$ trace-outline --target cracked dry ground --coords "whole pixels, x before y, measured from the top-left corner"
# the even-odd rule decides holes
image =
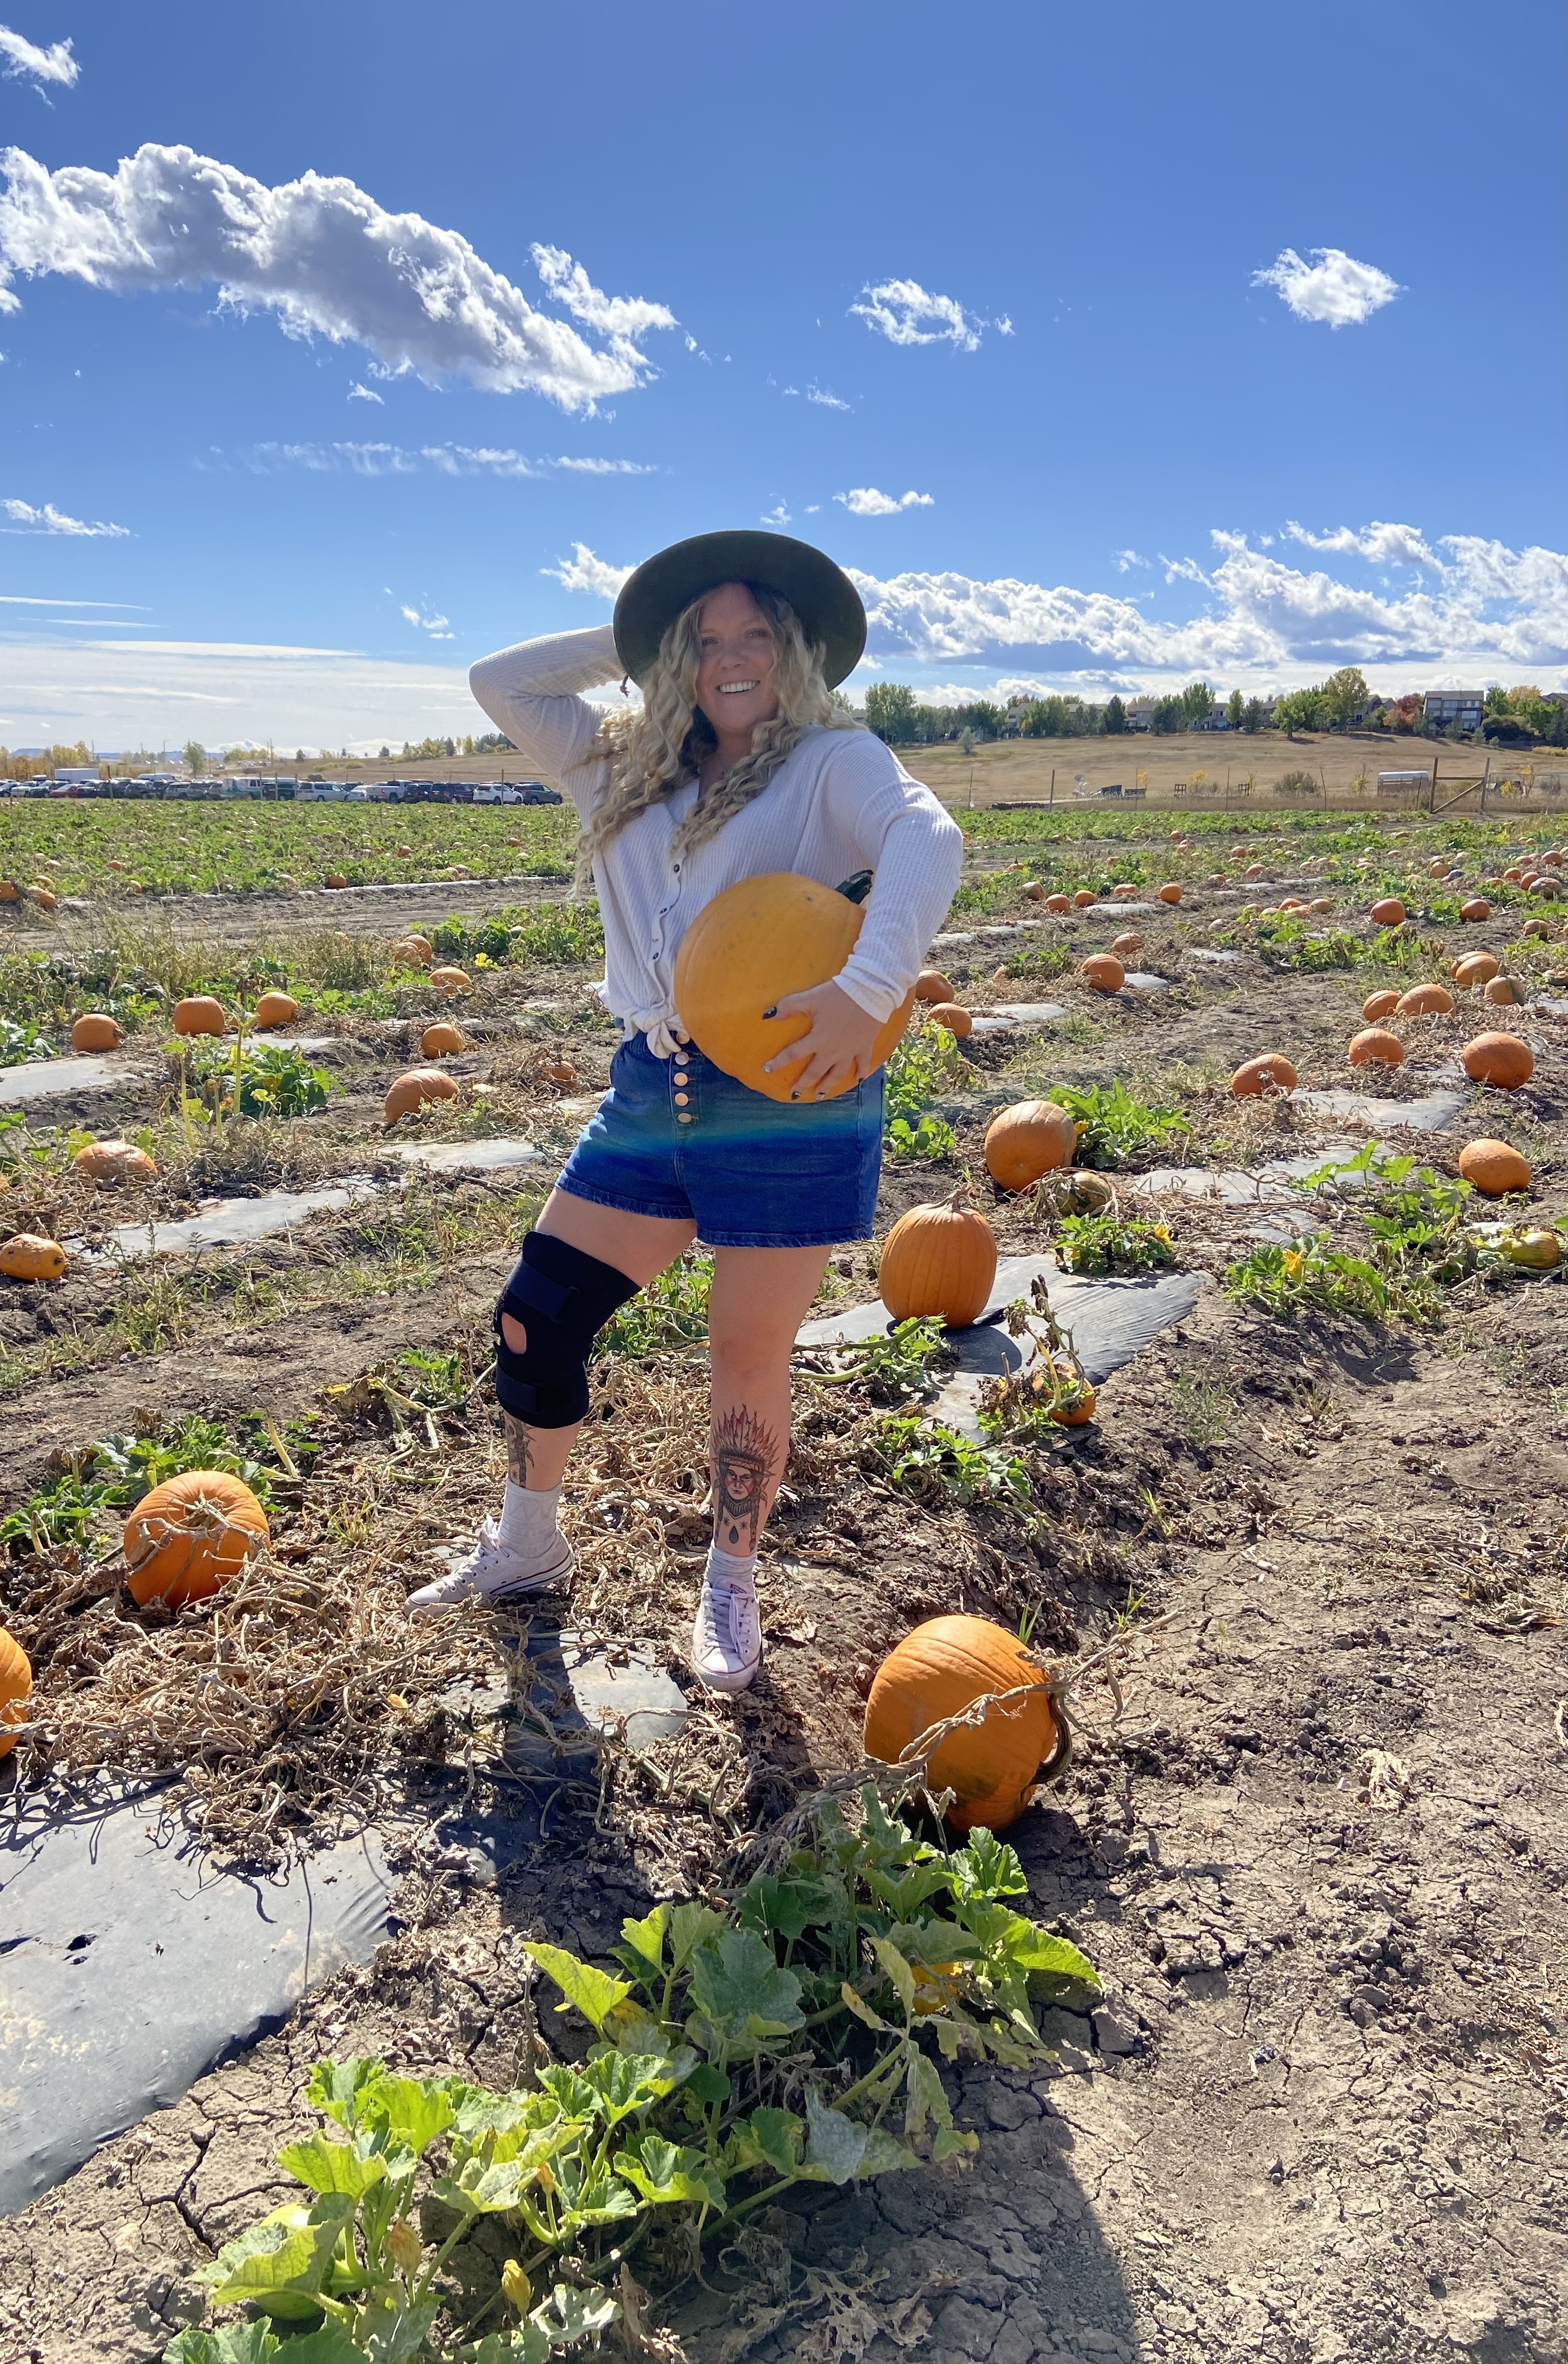
[[[1563,1509],[1537,1371],[1560,1328],[1561,1290],[1512,1288],[1488,1300],[1460,1342],[1256,1323],[1210,1292],[1189,1322],[1104,1391],[1105,1429],[1184,1510],[1146,1567],[1151,1593],[1128,1652],[1119,1712],[1108,1686],[1080,1695],[1081,1753],[1065,1786],[1014,1828],[1039,1916],[1078,1937],[1104,1972],[1106,2009],[1094,2020],[1049,2014],[1055,2058],[1038,2072],[967,2072],[954,2100],[983,2136],[977,2163],[811,2195],[672,2294],[669,2314],[695,2364],[826,2359],[1534,2359],[1561,2352],[1561,1746],[1557,1622],[1544,1598]],[[150,2359],[197,2304],[189,2269],[277,2197],[272,2153],[303,2124],[297,2094],[317,2054],[378,2050],[416,2071],[510,2076],[523,2024],[521,1935],[544,1932],[593,1953],[647,1893],[635,1846],[585,1829],[553,1859],[475,1889],[435,1851],[405,1884],[404,1931],[372,1965],[319,1989],[284,2029],[125,2136],[0,2232],[0,2359]],[[1169,1406],[1178,1377],[1228,1372],[1239,1409],[1225,1442],[1201,1447],[1176,1437]]]

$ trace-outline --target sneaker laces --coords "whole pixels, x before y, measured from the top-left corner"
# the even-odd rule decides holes
[[[758,1654],[760,1636],[756,1622],[758,1606],[756,1595],[748,1589],[705,1583],[701,1605],[703,1655],[712,1651],[741,1667],[750,1663]],[[743,1613],[748,1609],[753,1613],[750,1631]]]

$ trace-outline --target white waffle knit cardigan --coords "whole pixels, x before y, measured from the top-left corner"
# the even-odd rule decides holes
[[[672,993],[676,956],[686,928],[708,901],[735,882],[767,872],[795,871],[833,886],[862,868],[875,873],[859,940],[836,982],[879,1023],[892,1013],[911,986],[959,881],[962,834],[931,793],[907,775],[888,748],[867,730],[809,730],[758,797],[689,857],[675,856],[672,839],[697,798],[694,783],[644,811],[598,856],[595,876],[607,947],[603,998],[629,1032],[643,1031],[656,1054],[666,1057],[680,1039]],[[604,715],[579,693],[621,677],[608,626],[540,638],[480,660],[469,675],[475,699],[533,770],[561,786],[586,823],[605,792],[607,764],[594,741]]]

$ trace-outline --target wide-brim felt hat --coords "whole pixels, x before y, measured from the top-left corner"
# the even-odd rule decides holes
[[[845,572],[817,549],[793,538],[764,530],[740,530],[707,533],[673,544],[639,565],[620,590],[613,617],[617,653],[627,674],[640,682],[655,661],[664,631],[690,603],[728,582],[766,585],[787,602],[800,619],[807,642],[823,645],[823,675],[828,686],[836,686],[856,667],[866,642],[867,620],[860,595]]]

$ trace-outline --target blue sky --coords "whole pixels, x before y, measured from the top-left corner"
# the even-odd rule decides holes
[[[1562,11],[1537,0],[1496,0],[1480,42],[1473,6],[1321,0],[1311,10],[1168,5],[941,6],[872,0],[751,12],[700,0],[658,14],[628,0],[245,7],[0,0],[0,738],[369,745],[476,726],[465,666],[510,639],[605,619],[618,574],[662,543],[706,527],[777,519],[856,571],[873,619],[868,670],[937,693],[1033,684],[1128,690],[1203,673],[1223,688],[1284,686],[1358,661],[1378,686],[1564,680]]]

